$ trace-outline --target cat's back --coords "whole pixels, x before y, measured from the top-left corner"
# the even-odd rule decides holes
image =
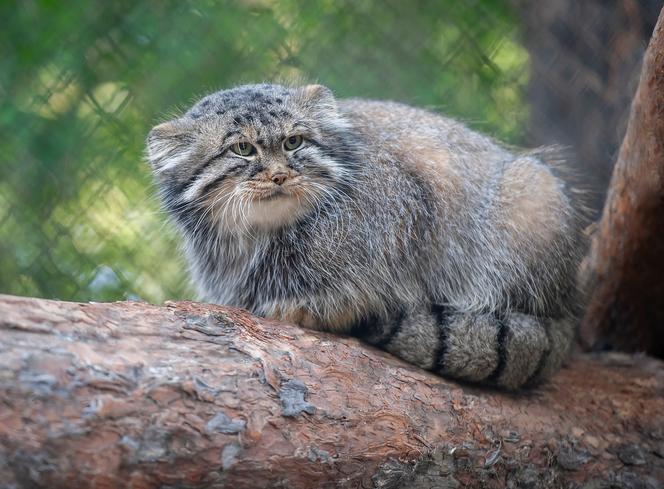
[[[388,171],[388,167],[396,165],[403,171],[429,184],[438,193],[462,196],[467,193],[469,186],[478,189],[484,189],[495,184],[500,177],[504,163],[515,157],[491,139],[468,128],[459,122],[427,110],[389,101],[378,101],[359,99],[339,100],[339,109],[357,131],[367,149],[366,153],[371,154],[370,161],[381,171]]]
[[[530,214],[529,218],[519,216],[523,224],[528,221],[528,227],[536,226],[541,220],[549,217],[550,209],[564,208],[563,182],[556,178],[547,164],[535,155],[514,154],[490,138],[467,127],[462,123],[430,111],[395,102],[358,99],[340,100],[339,108],[360,135],[370,162],[381,172],[396,165],[400,171],[413,175],[432,189],[449,205],[469,206],[500,213],[499,218],[516,219],[516,214]]]
[[[365,136],[371,145],[420,156],[433,151],[445,152],[460,160],[467,156],[475,156],[482,155],[483,159],[496,160],[508,158],[510,154],[491,139],[468,128],[458,121],[424,109],[390,101],[379,101],[360,99],[347,99],[339,101],[339,109],[360,133]]]
[[[406,179],[411,179],[427,191],[428,208],[427,221],[439,231],[434,248],[445,250],[445,259],[454,264],[445,267],[449,276],[453,270],[460,272],[454,282],[468,284],[456,301],[461,304],[466,297],[483,297],[490,302],[510,302],[508,298],[492,298],[489,292],[497,282],[503,291],[516,290],[519,284],[527,283],[536,288],[546,288],[552,276],[567,276],[562,281],[568,281],[576,255],[579,227],[570,201],[564,190],[564,184],[541,159],[533,155],[514,154],[489,138],[466,127],[461,123],[428,111],[393,102],[381,102],[351,99],[340,103],[340,109],[356,129],[369,150],[368,164],[375,169],[376,187],[381,186],[380,175],[398,171]],[[398,190],[386,191],[394,202],[400,198]],[[446,294],[448,299],[455,296],[457,288],[451,287]],[[545,271],[540,278],[537,268]],[[420,204],[412,204],[414,208],[421,208]],[[491,306],[479,300],[481,306]],[[391,186],[396,180],[387,181]]]

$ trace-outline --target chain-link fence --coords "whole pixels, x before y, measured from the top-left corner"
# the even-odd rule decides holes
[[[352,96],[397,100],[428,108],[462,119],[475,128],[512,144],[538,143],[538,127],[530,115],[531,108],[543,110],[530,74],[547,80],[546,68],[563,52],[547,52],[532,60],[539,39],[532,7],[504,0],[438,1],[332,1],[282,0],[149,2],[27,1],[1,6],[0,89],[0,292],[78,300],[104,300],[136,297],[151,301],[192,297],[174,233],[159,210],[147,165],[143,161],[143,140],[151,126],[204,93],[242,83],[273,80],[318,82],[330,86],[339,97]],[[629,98],[628,83],[618,88]],[[554,94],[565,93],[553,85]],[[551,2],[562,6],[570,0]]]

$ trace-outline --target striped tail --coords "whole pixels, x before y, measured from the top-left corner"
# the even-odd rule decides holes
[[[434,305],[428,310],[424,309],[398,313],[391,321],[364,320],[352,329],[355,335],[408,361],[421,367],[449,377],[512,389],[536,384],[548,378],[559,369],[568,354],[574,338],[574,328],[571,320],[546,318],[514,312],[504,314],[460,313],[444,306]]]

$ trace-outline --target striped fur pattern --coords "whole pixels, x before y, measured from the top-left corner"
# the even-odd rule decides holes
[[[163,202],[182,233],[193,279],[203,299],[248,309],[257,315],[294,322],[306,327],[356,335],[416,365],[455,378],[513,389],[546,379],[561,366],[574,338],[575,275],[583,247],[575,194],[556,174],[546,151],[515,154],[457,122],[423,110],[389,102],[338,100],[323,86],[288,87],[264,84],[237,87],[204,97],[182,116],[153,128],[147,140],[148,154]],[[237,154],[241,147],[251,149],[247,155]]]

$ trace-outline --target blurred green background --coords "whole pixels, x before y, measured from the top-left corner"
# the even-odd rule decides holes
[[[429,108],[466,121],[469,125],[509,143],[524,144],[530,106],[526,99],[530,62],[514,2],[496,0],[403,2],[374,0],[355,1],[259,0],[229,1],[128,2],[27,0],[0,4],[0,131],[0,293],[78,300],[106,300],[137,298],[157,302],[173,298],[193,298],[175,234],[159,208],[143,153],[144,138],[153,125],[184,108],[204,93],[244,83],[276,80],[318,82],[331,87],[337,95],[397,100]]]

